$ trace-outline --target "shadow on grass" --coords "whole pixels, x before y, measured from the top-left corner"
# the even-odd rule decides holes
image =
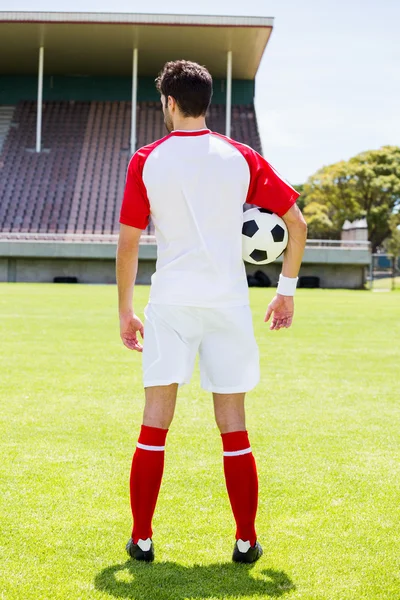
[[[95,577],[95,584],[96,588],[117,598],[124,598],[154,600],[173,600],[217,598],[222,599],[227,597],[240,598],[244,596],[251,596],[255,598],[278,598],[291,591],[296,589],[289,577],[282,571],[266,569],[257,572],[256,577],[252,577],[250,571],[253,565],[240,565],[232,563],[223,564],[219,563],[205,566],[196,565],[189,567],[185,567],[173,562],[164,562],[148,564],[128,560],[124,563],[111,566],[104,569]]]

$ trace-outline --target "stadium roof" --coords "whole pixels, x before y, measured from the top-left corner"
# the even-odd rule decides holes
[[[0,74],[37,74],[38,49],[42,44],[45,49],[44,69],[46,74],[91,75],[127,75],[132,73],[132,49],[137,46],[139,53],[139,76],[154,76],[166,61],[183,58],[196,61],[207,66],[214,77],[226,78],[227,51],[232,50],[232,76],[236,79],[254,79],[273,26],[273,19],[265,17],[227,16],[169,15],[116,13],[19,12],[0,12]]]

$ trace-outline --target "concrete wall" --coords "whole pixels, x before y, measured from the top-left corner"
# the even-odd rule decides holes
[[[115,260],[46,258],[11,258],[9,259],[0,259],[0,282],[21,282],[44,283],[53,282],[54,278],[62,276],[77,277],[79,283],[97,284],[95,283],[112,284],[116,283],[115,268]],[[155,269],[155,261],[140,260],[137,281],[140,285],[150,283],[150,279]]]
[[[8,274],[8,265],[9,259],[0,257],[0,282],[4,282],[9,281]]]
[[[7,241],[3,240],[0,243],[0,281],[52,282],[55,277],[64,276],[77,277],[79,283],[115,283],[115,263],[116,243],[38,242]],[[316,276],[320,278],[320,287],[358,289],[363,287],[366,269],[370,263],[370,255],[369,250],[340,248],[323,248],[307,247],[299,276]],[[155,245],[144,244],[140,246],[139,257],[138,284],[148,284],[155,269],[157,250]],[[281,269],[282,257],[277,262],[264,266],[246,265],[247,274],[253,274],[258,270],[265,272],[269,277],[273,286],[276,285]]]
[[[335,288],[360,289],[364,287],[365,281],[365,267],[361,265],[323,264],[306,264],[301,265],[299,276],[315,276],[320,278],[320,288]],[[260,270],[269,276],[272,285],[276,287],[281,269],[281,264],[277,263],[272,264],[261,267],[254,265],[246,265],[246,272],[253,275],[256,271]]]
[[[112,284],[116,283],[115,274],[115,260],[105,259],[74,259],[52,258],[12,258],[8,259],[0,259],[0,282],[53,282],[54,277],[63,276],[77,277],[79,283],[105,283]],[[312,275],[320,278],[320,287],[327,288],[339,288],[358,289],[364,287],[365,267],[359,265],[305,264],[301,267],[300,276]],[[155,270],[155,260],[139,260],[137,283],[142,284],[149,284],[151,277]],[[278,262],[264,267],[258,267],[254,265],[246,265],[247,274],[253,274],[258,270],[265,272],[269,277],[273,286],[277,284],[281,266]]]
[[[87,283],[115,283],[115,264],[109,260],[98,260],[50,259],[38,258],[34,259],[26,258],[18,258],[16,261],[16,281],[33,282],[43,283],[44,282],[52,282],[55,277],[62,276],[77,277],[78,282]]]

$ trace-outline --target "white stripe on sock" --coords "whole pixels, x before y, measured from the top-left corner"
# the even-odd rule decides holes
[[[165,446],[160,446],[146,445],[139,442],[137,442],[137,448],[150,451],[163,451],[165,450]]]
[[[248,448],[240,450],[234,451],[224,451],[223,454],[225,456],[238,456],[246,454],[253,452],[252,451],[251,447],[248,447]]]

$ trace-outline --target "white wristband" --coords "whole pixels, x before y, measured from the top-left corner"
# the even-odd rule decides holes
[[[278,294],[286,296],[294,296],[297,284],[298,277],[292,278],[286,277],[281,274],[280,275],[277,290]]]

